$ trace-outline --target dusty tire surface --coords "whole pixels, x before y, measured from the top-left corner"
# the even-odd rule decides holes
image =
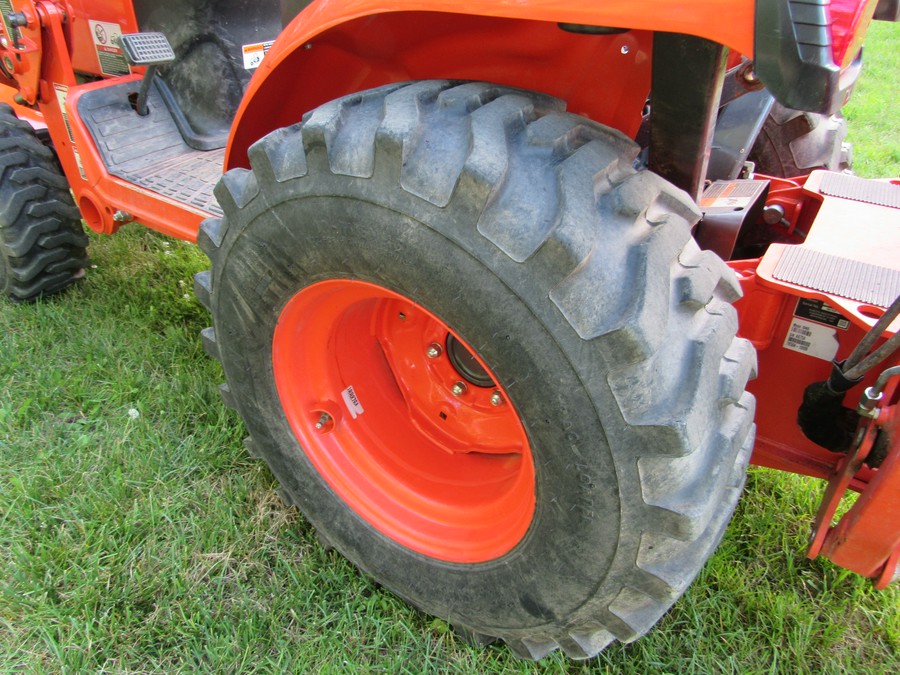
[[[0,294],[14,301],[30,301],[62,291],[82,276],[87,263],[87,238],[82,227],[80,214],[72,199],[66,178],[59,169],[53,152],[37,138],[29,124],[18,119],[9,105],[0,105]]]
[[[565,112],[559,100],[489,84],[437,81],[388,86],[333,101],[251,147],[251,170],[232,170],[215,190],[225,215],[205,222],[198,242],[211,260],[211,271],[197,275],[194,288],[213,315],[213,327],[202,334],[208,351],[222,362],[226,375],[223,396],[247,423],[249,448],[268,463],[289,501],[299,507],[324,538],[357,566],[415,606],[448,621],[478,643],[502,638],[517,655],[537,660],[558,647],[574,659],[594,656],[613,640],[632,641],[648,630],[684,591],[719,542],[740,494],[753,441],[754,398],[743,390],[756,365],[750,344],[735,337],[737,282],[721,260],[698,249],[689,232],[699,214],[687,196],[653,174],[632,167],[639,148],[615,131]],[[278,394],[272,341],[290,301],[329,279],[363,282],[409,300],[434,315],[476,351],[501,386],[524,427],[534,468],[535,509],[526,533],[504,555],[473,563],[453,562],[412,550],[356,512],[319,473],[291,425],[291,403]]]
[[[851,170],[852,165],[852,144],[844,142],[848,132],[846,121],[839,113],[831,116],[794,110],[785,107],[776,102],[766,120],[748,159],[754,163],[758,173],[779,177],[792,177],[807,174],[816,169],[839,171]]]

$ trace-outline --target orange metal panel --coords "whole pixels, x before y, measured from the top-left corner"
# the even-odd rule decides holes
[[[448,0],[378,2],[374,0],[320,0],[310,5],[285,29],[254,76],[235,121],[226,166],[246,166],[246,148],[265,133],[298,120],[301,113],[344,94],[400,80],[449,78],[484,80],[545,92],[567,100],[571,110],[631,134],[636,130],[643,101],[649,89],[649,31],[660,30],[698,35],[748,54],[752,52],[754,0],[703,0],[687,3],[679,0],[615,1],[611,2],[547,0],[524,2],[467,2],[461,15],[459,2]],[[580,35],[562,32],[556,22],[630,28],[630,33],[612,36]]]
[[[896,566],[895,552],[900,549],[900,520],[896,517],[900,510],[900,442],[897,435],[900,430],[900,418],[898,405],[882,408],[876,423],[893,440],[892,449],[854,505],[827,534],[821,554],[841,566],[867,577],[876,577],[882,574],[889,559]],[[893,574],[894,569],[887,569],[888,577]]]

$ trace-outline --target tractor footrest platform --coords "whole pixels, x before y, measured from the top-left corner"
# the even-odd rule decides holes
[[[829,172],[822,175],[819,187],[819,192],[824,195],[843,198],[893,208],[900,208],[900,186],[890,182],[868,179],[846,174]]]
[[[792,287],[802,294],[819,293],[827,297],[830,304],[841,307],[848,315],[862,317],[868,323],[875,323],[872,317],[880,315],[878,308],[887,308],[900,293],[900,184],[820,171],[813,171],[802,188],[819,206],[804,243],[795,245],[771,244],[755,271],[760,278],[776,285]]]
[[[129,95],[137,89],[136,83],[130,82],[83,93],[78,101],[78,114],[90,132],[109,174],[212,215],[221,215],[221,211],[213,195],[213,188],[222,174],[224,161],[224,149],[200,151],[188,146],[165,103],[155,87],[151,88],[148,99],[149,115],[141,116],[136,113],[129,100]]]
[[[883,307],[889,306],[900,293],[900,270],[888,268],[798,246],[790,246],[785,249],[773,272],[773,276],[777,279],[823,292],[842,296],[860,302]]]

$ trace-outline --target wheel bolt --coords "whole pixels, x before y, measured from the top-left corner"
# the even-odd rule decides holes
[[[433,359],[438,358],[442,353],[442,349],[440,345],[436,343],[432,343],[428,348],[426,353],[429,359]]]
[[[466,393],[467,387],[465,383],[460,381],[461,382],[456,382],[453,386],[451,390],[454,396],[461,396]]]
[[[499,391],[494,391],[491,396],[490,399],[491,404],[496,407],[501,405],[504,403],[504,399],[502,395]]]
[[[314,427],[318,430],[323,430],[332,420],[331,416],[327,413],[323,412]]]

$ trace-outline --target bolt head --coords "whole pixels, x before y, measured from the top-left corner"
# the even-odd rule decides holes
[[[775,204],[773,205],[769,205],[764,207],[762,214],[764,222],[769,225],[775,225],[780,223],[785,217],[785,210],[781,205]]]
[[[316,430],[321,430],[325,429],[332,420],[331,416],[327,413],[322,413],[319,419],[315,425]]]
[[[0,47],[5,48],[7,48],[9,44],[8,39],[5,37],[1,38],[0,39]]]
[[[490,399],[491,404],[496,407],[501,405],[504,403],[504,399],[502,395],[499,391],[494,391],[491,396]]]
[[[442,349],[440,345],[436,343],[432,343],[428,348],[426,353],[429,359],[433,359],[438,358],[442,353]]]
[[[460,381],[461,382],[456,382],[453,386],[451,390],[454,396],[461,396],[466,393],[467,387],[465,383]]]

